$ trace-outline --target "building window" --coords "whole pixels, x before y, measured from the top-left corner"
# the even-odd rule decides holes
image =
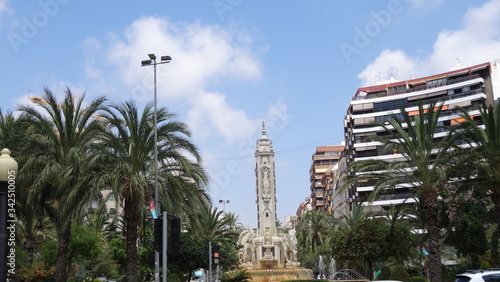
[[[388,101],[386,102],[376,103],[375,102],[374,107],[376,111],[390,110],[394,109],[398,109],[403,105],[407,104],[407,100],[405,99],[400,99],[398,100]]]
[[[445,78],[441,78],[433,80],[427,81],[426,84],[428,88],[432,88],[441,86],[446,85],[446,80],[447,82],[446,76]]]

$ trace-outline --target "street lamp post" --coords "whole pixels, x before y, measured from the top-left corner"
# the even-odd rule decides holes
[[[161,61],[159,62],[156,61],[156,54],[148,54],[149,60],[145,60],[141,61],[141,66],[148,66],[152,65],[154,69],[154,146],[154,200],[155,212],[156,216],[160,215],[161,209],[160,211],[158,192],[158,158],[157,145],[158,141],[157,132],[157,94],[156,71],[156,66],[159,64],[171,63],[169,62],[173,59],[169,56],[161,56]],[[159,282],[159,252],[155,250],[155,281]],[[163,265],[164,269],[164,273],[166,273],[166,259],[164,259]],[[166,281],[166,277],[164,277],[164,281]]]
[[[13,262],[7,263],[7,253],[9,253],[9,259],[11,256],[11,251],[7,251],[7,242],[15,242],[15,226],[16,222],[15,207],[15,185],[18,167],[17,163],[10,155],[10,150],[4,148],[0,153],[0,281],[6,281],[7,277],[7,264],[11,269],[15,270],[15,253],[13,253]],[[9,228],[7,225],[9,221],[10,223]]]
[[[223,204],[223,211],[225,214],[225,205],[230,203],[230,200],[219,200],[219,204]]]

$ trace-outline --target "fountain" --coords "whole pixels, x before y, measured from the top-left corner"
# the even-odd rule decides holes
[[[241,246],[238,254],[239,258],[239,269],[246,269],[251,276],[253,282],[264,282],[288,280],[303,279],[311,279],[312,275],[312,271],[308,269],[302,268],[297,260],[297,242],[294,229],[290,230],[286,233],[276,225],[277,220],[276,213],[276,191],[275,182],[274,149],[270,140],[266,135],[266,131],[264,123],[262,125],[262,136],[257,142],[257,147],[255,152],[256,162],[255,172],[257,180],[256,184],[258,220],[258,227],[252,230],[248,229],[241,233],[238,240],[238,245]]]
[[[323,279],[325,278],[324,269],[325,271],[325,266],[323,261],[323,257],[320,255],[319,256],[318,266],[319,272],[317,279]]]
[[[329,280],[335,280],[336,267],[336,263],[334,258],[332,256],[330,261],[329,268]]]

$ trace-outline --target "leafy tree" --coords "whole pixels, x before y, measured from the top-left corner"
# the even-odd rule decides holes
[[[41,248],[41,261],[46,265],[49,267],[52,267],[56,265],[58,253],[57,252],[57,242],[56,242],[52,240],[49,240],[42,243]]]
[[[115,237],[117,238],[112,238],[109,242],[109,246],[111,253],[112,259],[117,263],[119,267],[119,271],[117,272],[121,275],[125,275],[126,271],[126,259],[127,261],[126,252],[126,242],[123,238],[119,237]]]
[[[375,183],[375,188],[369,200],[374,200],[384,191],[395,187],[399,184],[412,184],[410,188],[417,202],[417,206],[423,217],[428,237],[429,265],[430,280],[435,281],[441,281],[441,269],[439,211],[439,194],[454,175],[450,175],[449,168],[458,136],[452,131],[444,137],[440,138],[436,135],[440,128],[439,118],[441,114],[441,107],[433,104],[426,106],[420,104],[416,115],[408,113],[403,107],[400,111],[400,115],[391,115],[386,119],[386,123],[377,123],[391,137],[373,136],[371,140],[380,142],[383,150],[397,152],[402,155],[403,161],[389,161],[376,159],[357,161],[351,164],[349,168],[364,174],[350,179],[345,183],[350,184],[362,179],[372,179]]]
[[[30,186],[27,205],[44,210],[53,222],[57,233],[58,251],[58,259],[56,267],[56,281],[66,281],[68,274],[68,248],[71,232],[71,223],[82,208],[94,194],[90,189],[89,183],[91,178],[88,172],[92,170],[91,163],[86,155],[90,146],[95,140],[96,133],[100,126],[100,122],[93,117],[96,113],[104,108],[105,97],[99,97],[84,105],[84,95],[77,99],[70,90],[66,89],[63,103],[58,103],[54,94],[46,87],[42,98],[44,102],[40,104],[41,111],[29,105],[20,105],[18,110],[22,112],[20,120],[29,130],[29,138],[28,143],[30,151],[26,153],[26,161],[18,174],[25,176],[24,184]]]
[[[196,237],[193,233],[185,232],[181,234],[181,239],[182,245],[179,251],[169,255],[169,268],[180,277],[187,275],[186,281],[190,281],[191,275],[195,270],[202,268],[208,269],[208,246],[206,242],[202,238]]]
[[[383,219],[369,219],[358,222],[357,226],[352,229],[346,229],[337,231],[333,233],[331,247],[332,245],[332,253],[336,260],[349,263],[352,265],[361,262],[366,262],[366,264],[371,270],[373,261],[379,260],[384,257],[384,251],[389,248],[389,244],[386,240],[388,233],[388,226]]]
[[[475,263],[474,268],[478,268],[480,261],[479,256],[484,255],[488,249],[488,244],[486,236],[487,229],[491,220],[490,216],[486,216],[491,213],[489,212],[484,191],[480,190],[463,195],[459,195],[449,208],[450,214],[450,222],[448,226],[448,234],[447,242],[453,245],[457,249],[457,253],[461,256],[470,257],[472,263]]]
[[[97,258],[102,250],[99,238],[96,233],[92,232],[88,227],[84,226],[77,225],[73,225],[72,230],[70,241],[68,254],[70,259],[81,257],[87,260],[93,260]]]
[[[155,254],[153,238],[152,229],[151,227],[147,227],[144,232],[138,248],[138,275],[140,281],[149,281],[154,280],[155,267],[154,262],[155,264]],[[161,265],[161,259],[160,261],[160,267]]]

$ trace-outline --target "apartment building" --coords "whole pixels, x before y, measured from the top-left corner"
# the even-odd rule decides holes
[[[493,91],[499,87],[497,68],[496,64],[485,63],[477,65],[458,69],[447,72],[425,77],[402,81],[391,80],[373,86],[358,88],[349,106],[344,121],[346,160],[348,166],[352,161],[371,159],[394,160],[402,159],[402,155],[397,152],[384,152],[377,142],[370,142],[368,137],[375,135],[381,136],[385,134],[382,127],[373,125],[373,121],[383,123],[390,114],[399,114],[401,106],[408,112],[417,114],[419,101],[426,105],[435,102],[442,104],[442,113],[439,121],[440,125],[450,125],[459,121],[459,106],[468,110],[470,114],[479,117],[479,112],[474,105],[484,100],[488,103],[492,103],[496,98]],[[365,182],[359,182],[346,191],[347,195],[340,195],[339,198],[346,196],[349,204],[360,204],[369,208],[374,212],[382,212],[385,207],[405,203],[409,204],[413,202],[411,191],[408,186],[400,186],[388,193],[381,194],[374,202],[369,202],[365,199],[374,190],[373,183]],[[357,171],[349,170],[347,175],[355,175]],[[437,136],[445,136],[448,132],[439,132]],[[342,207],[338,203],[336,207]]]
[[[326,192],[327,188],[332,181],[331,176],[326,173],[331,170],[331,169],[339,160],[344,149],[343,145],[327,145],[323,146],[317,147],[315,152],[312,156],[312,160],[310,170],[310,196],[312,209],[319,210],[325,210],[325,206],[327,201],[327,196]]]
[[[300,220],[304,214],[311,210],[312,210],[311,199],[309,195],[304,201],[300,203],[298,209],[297,207],[296,214],[297,220]]]
[[[331,169],[331,177],[332,181],[327,187],[327,197],[326,206],[325,210],[332,214],[335,218],[339,218],[343,216],[348,214],[350,209],[349,200],[349,189],[343,189],[344,180],[347,175],[347,159],[344,153],[339,160]]]

